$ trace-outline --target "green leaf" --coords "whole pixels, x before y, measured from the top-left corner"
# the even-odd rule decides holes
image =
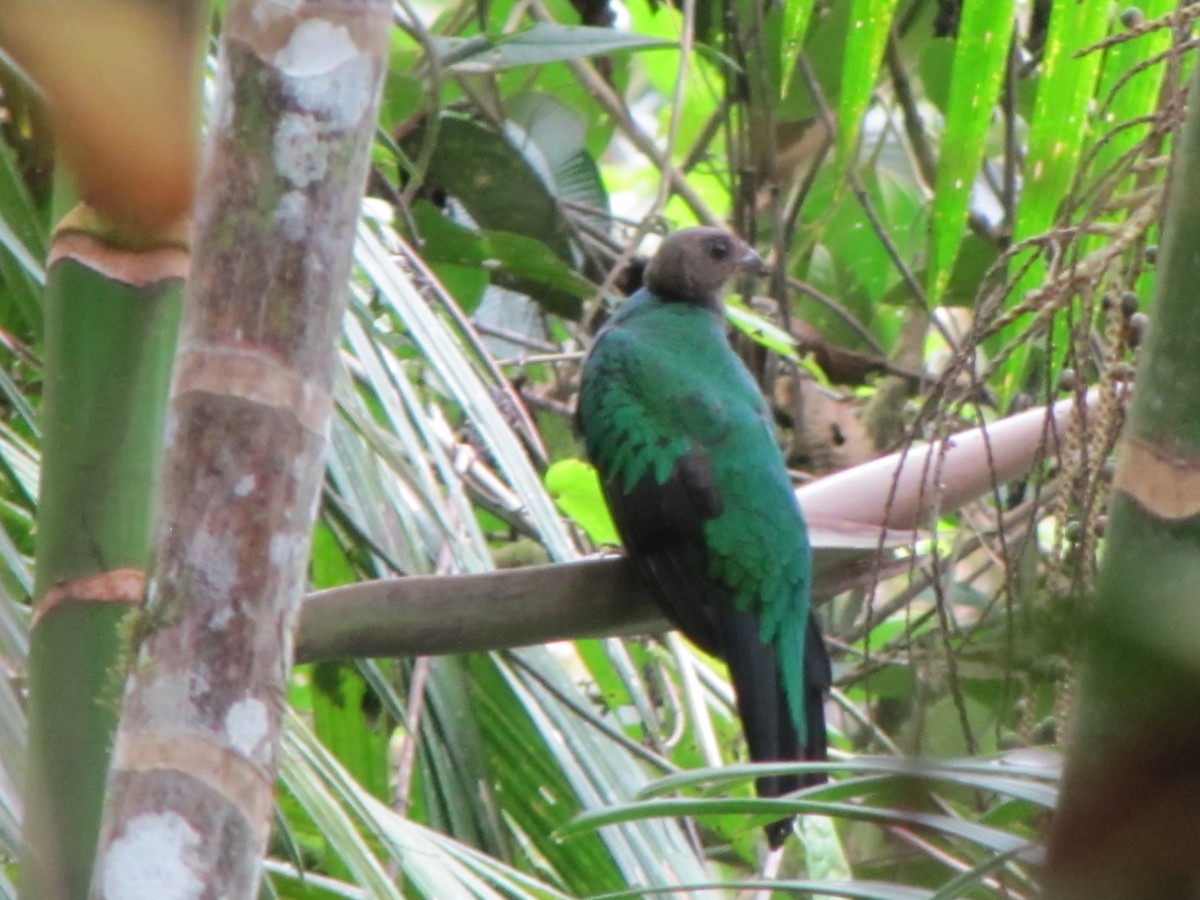
[[[444,188],[464,207],[472,220],[491,236],[474,248],[464,239],[452,243],[464,256],[454,264],[468,264],[490,258],[498,261],[500,275],[509,277],[507,282],[494,275],[493,281],[526,293],[548,310],[572,318],[579,316],[582,298],[590,294],[592,286],[569,269],[572,253],[568,236],[570,231],[552,191],[553,181],[549,171],[538,171],[531,156],[527,156],[510,137],[465,119],[447,116],[441,120],[437,136],[437,148],[425,177],[427,184]],[[424,132],[418,131],[402,142],[405,151],[414,154]],[[450,230],[431,221],[427,213],[424,222],[448,236]],[[524,138],[524,133],[517,128],[513,137]],[[545,162],[539,151],[535,160]]]
[[[389,767],[387,750],[393,723],[379,709],[378,701],[353,665],[325,662],[312,665],[313,690],[312,694],[314,730],[322,742],[355,777],[357,781],[379,799],[386,800],[389,795]]]
[[[475,309],[488,282],[535,297],[555,297],[555,311],[576,319],[582,307],[581,300],[596,293],[597,287],[577,273],[541,241],[522,235],[499,231],[478,231],[456,223],[427,201],[419,201],[413,205],[413,218],[420,236],[422,255],[454,295],[463,309],[469,312]]]
[[[851,164],[857,151],[863,120],[874,92],[880,63],[897,6],[893,0],[854,0],[844,54],[837,148],[839,173],[844,173]]]
[[[520,128],[526,139],[540,151],[545,161],[546,173],[542,176],[551,186],[556,199],[593,207],[600,213],[607,214],[609,207],[607,194],[594,159],[586,148],[587,122],[575,109],[558,98],[542,92],[526,91],[513,96],[507,103],[508,126]],[[527,145],[522,142],[518,146],[529,156]],[[600,216],[597,223],[602,226],[604,216]]]
[[[849,1],[833,4],[814,4],[803,41],[803,52],[827,104],[836,110],[842,96],[843,76],[846,63],[847,39],[850,28],[852,10]],[[798,65],[794,65],[780,74],[790,82],[776,108],[776,114],[781,122],[809,122],[820,114]],[[786,46],[781,40],[781,49]]]
[[[974,304],[977,291],[987,272],[999,256],[999,251],[996,246],[973,233],[965,233],[960,243],[954,265],[940,299],[941,305],[970,307]]]
[[[427,184],[442,187],[463,205],[473,220],[483,229],[507,231],[543,240],[563,258],[570,258],[566,228],[546,181],[506,135],[467,119],[447,115],[439,122],[435,152],[424,177]],[[425,131],[420,128],[401,143],[405,151],[415,156]]]
[[[582,300],[598,292],[598,287],[577,273],[550,250],[544,243],[521,235],[497,231],[483,232],[483,245],[488,255],[483,264],[491,270],[493,283],[540,299],[549,310],[577,320],[582,310]],[[547,301],[551,297],[555,298],[553,304]]]
[[[422,257],[464,311],[470,313],[476,309],[489,282],[488,272],[483,265],[487,255],[480,232],[457,223],[427,200],[419,200],[412,206],[412,219],[417,229],[417,234],[408,236],[421,246]]]
[[[42,216],[36,207],[25,184],[13,151],[6,143],[0,141],[0,326],[7,330],[19,333],[25,329],[39,336],[42,329],[41,291],[47,274],[42,264],[47,255],[47,236]]]
[[[380,112],[380,128],[390,134],[402,123],[417,113],[426,94],[424,82],[410,73],[389,69],[385,77]]]
[[[1170,28],[1157,28],[1136,39],[1120,43],[1095,56],[1103,56],[1103,69],[1096,94],[1102,113],[1098,128],[1119,127],[1152,114],[1157,106],[1162,82],[1167,70],[1165,63],[1146,67],[1145,62],[1167,50],[1172,38]],[[1147,121],[1109,134],[1097,149],[1092,167],[1095,172],[1102,173],[1146,137],[1153,125]],[[1177,5],[1173,0],[1144,0],[1137,5],[1147,20],[1153,20],[1174,10]]]
[[[588,463],[579,459],[565,459],[552,464],[547,470],[544,477],[546,488],[560,509],[574,520],[588,535],[594,544],[618,546],[621,542],[604,500],[596,470]]]
[[[495,385],[472,361],[463,343],[463,336],[451,329],[430,307],[428,300],[394,263],[383,244],[369,229],[359,226],[356,257],[364,275],[372,281],[381,300],[394,312],[456,403],[470,419],[474,430],[513,492],[522,499],[523,513],[553,557],[562,560],[574,558],[577,553],[571,538],[511,424],[499,407]],[[436,455],[441,450],[436,442],[430,441],[430,452]],[[447,479],[452,468],[446,465]]]
[[[781,96],[786,98],[791,82],[791,74],[804,47],[804,40],[807,33],[813,7],[813,0],[794,0],[785,5],[783,20],[781,55],[782,61]]]
[[[1005,71],[1013,30],[1014,0],[972,0],[963,6],[955,57],[946,125],[938,167],[932,222],[932,245],[928,287],[930,304],[936,306],[947,285],[965,230],[964,226],[973,190],[978,178],[995,105]]]
[[[751,310],[738,301],[727,300],[725,304],[726,316],[733,325],[756,343],[794,362],[799,362],[800,358],[796,350],[796,343],[792,335],[762,316]]]
[[[486,73],[518,66],[535,65],[589,57],[598,55],[677,46],[675,42],[607,28],[539,23],[524,32],[495,36],[477,36],[469,39],[436,37],[434,42],[440,53],[442,65],[457,72]]]
[[[930,40],[921,48],[918,63],[918,72],[925,91],[925,97],[946,115],[950,104],[950,91],[958,42],[951,38],[936,38]]]
[[[318,523],[314,533],[312,549],[310,553],[310,576],[313,586],[318,589],[353,583],[357,578],[356,572],[329,526],[324,523]]]
[[[1027,840],[1017,835],[951,816],[908,809],[871,807],[854,804],[801,799],[803,792],[794,799],[732,798],[672,798],[620,803],[583,813],[559,831],[562,836],[573,835],[603,826],[660,817],[703,816],[724,813],[762,816],[764,820],[783,815],[823,815],[849,821],[873,823],[883,826],[914,827],[974,844],[986,851],[1003,853],[1031,849]]]
[[[1106,0],[1083,0],[1077,3],[1053,3],[1040,81],[1027,146],[1021,197],[1015,218],[1014,244],[1044,232],[1053,225],[1066,189],[1072,184],[1084,139],[1092,134],[1088,114],[1093,103],[1102,53],[1077,56],[1079,51],[1097,42],[1107,29],[1111,4]],[[1019,389],[1031,362],[1042,354],[1040,342],[1022,341],[1006,370],[1003,383],[999,386],[1005,401]],[[1031,289],[1042,283],[1046,270],[1046,259],[1040,254],[1032,262],[1010,297],[1016,303]],[[1019,340],[1024,323],[1016,323],[1003,331],[995,343],[998,347]]]
[[[577,703],[582,697],[572,676],[560,664],[553,662],[549,649],[540,646],[510,651],[503,656],[508,665],[507,680],[524,705],[524,709],[568,780],[583,809],[601,808],[614,797],[634,795],[646,781],[644,773],[627,750],[620,746],[584,717],[588,710]],[[704,877],[703,862],[690,849],[680,824],[669,820],[599,832],[625,877],[632,883],[645,883],[646,878],[698,879]],[[563,811],[557,795],[545,799]]]

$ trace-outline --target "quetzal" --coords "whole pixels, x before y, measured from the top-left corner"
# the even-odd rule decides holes
[[[644,272],[644,286],[624,302],[598,334],[583,367],[577,418],[588,454],[599,473],[606,500],[630,558],[668,616],[697,646],[727,662],[751,758],[756,761],[820,760],[827,757],[823,702],[832,680],[828,654],[810,606],[812,563],[807,533],[763,397],[753,377],[727,341],[720,290],[736,271],[762,266],[758,256],[743,241],[720,228],[704,227],[681,230],[666,237]],[[770,776],[757,780],[758,795],[774,797],[823,780],[823,776]],[[779,848],[791,830],[790,818],[767,826],[770,847]]]

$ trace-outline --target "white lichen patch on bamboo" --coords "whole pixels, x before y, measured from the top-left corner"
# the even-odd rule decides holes
[[[311,205],[305,193],[300,190],[292,190],[285,194],[280,200],[276,208],[275,217],[278,224],[278,232],[286,241],[301,241],[309,234],[310,209]]]
[[[199,703],[182,702],[193,698],[193,681],[190,673],[172,672],[162,672],[153,677],[149,669],[135,672],[129,683],[137,682],[133,692],[137,695],[137,701],[146,716],[161,722],[170,721],[177,727],[192,727],[200,720]]]
[[[301,535],[282,532],[272,535],[269,543],[268,556],[270,563],[274,566],[280,567],[288,565],[299,556],[303,556],[307,550],[307,539]]]
[[[322,124],[318,118],[308,113],[287,113],[281,119],[275,133],[273,148],[275,166],[280,175],[297,188],[302,188],[323,178],[327,172],[330,147],[322,134]]]
[[[203,895],[202,864],[196,854],[201,845],[201,834],[178,813],[168,811],[160,813],[146,813],[133,817],[111,844],[105,857],[102,878],[102,896],[114,900],[190,900]]]
[[[1125,441],[1120,452],[1120,459],[1113,485],[1114,489],[1127,495],[1149,513],[1162,519],[1176,521],[1200,515],[1200,459],[1188,459],[1169,453],[1166,449],[1131,437]]]
[[[347,58],[334,70],[318,75],[285,78],[284,87],[288,96],[298,109],[319,117],[328,129],[350,129],[357,124],[371,104],[372,96],[371,91],[374,80],[371,59],[364,54]]]
[[[262,2],[253,4],[251,11],[251,18],[253,22],[261,27],[269,24],[274,19],[284,17],[291,17],[301,6],[304,0],[270,0],[270,2]]]
[[[246,473],[236,482],[233,488],[233,494],[237,497],[245,497],[254,491],[257,485],[257,477],[252,473]]]
[[[223,605],[209,618],[206,624],[209,630],[218,632],[226,629],[233,618],[233,609],[228,605]]]
[[[261,752],[269,735],[269,716],[265,704],[255,698],[244,698],[230,706],[224,718],[224,726],[229,745],[245,756],[257,762],[256,753]]]
[[[189,697],[194,701],[202,701],[212,690],[209,666],[202,664],[197,664],[190,674]]]
[[[276,67],[289,76],[305,78],[326,74],[333,71],[346,62],[360,55],[361,51],[345,26],[319,18],[310,18],[303,21],[296,27],[288,41],[274,56],[273,62]]]
[[[195,534],[190,544],[188,558],[195,573],[216,599],[229,598],[238,577],[238,558],[236,543],[228,534],[215,532],[202,527]]]
[[[287,80],[285,87],[290,98],[299,108],[320,116],[329,128],[344,129],[354,128],[370,106],[372,98],[371,90],[374,80],[370,59],[363,55],[345,63],[334,72],[314,78],[295,78]]]

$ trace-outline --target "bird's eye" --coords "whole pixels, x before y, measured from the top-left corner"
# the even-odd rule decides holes
[[[728,242],[723,240],[714,240],[709,245],[709,255],[716,260],[721,260],[727,257],[731,253],[731,248]]]

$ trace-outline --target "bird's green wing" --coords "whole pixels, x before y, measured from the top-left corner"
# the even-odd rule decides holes
[[[790,716],[806,740],[805,650],[811,566],[806,530],[758,386],[728,344],[716,318],[702,310],[665,306],[647,311],[604,333],[593,349],[580,398],[580,420],[589,454],[600,472],[618,526],[631,550],[645,554],[672,547],[670,569],[659,556],[651,561],[663,571],[657,580],[683,584],[667,601],[677,622],[698,644],[712,651],[721,626],[709,612],[701,619],[695,605],[728,603],[756,618],[759,641],[775,649]],[[724,590],[726,598],[704,597],[696,583],[698,575]]]
[[[668,482],[681,460],[695,450],[716,444],[727,428],[718,405],[690,375],[677,352],[663,352],[663,347],[628,328],[614,328],[601,335],[587,361],[588,372],[579,399],[579,421],[590,456],[605,480],[614,482],[627,492],[649,474],[659,486]]]

